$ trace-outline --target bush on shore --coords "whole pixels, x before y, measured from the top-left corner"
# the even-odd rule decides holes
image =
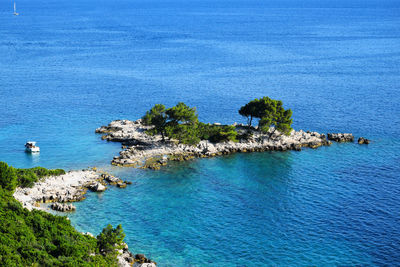
[[[36,168],[24,169],[16,169],[16,171],[18,179],[18,186],[23,187],[32,187],[34,184],[36,182],[40,179],[44,177],[51,176],[56,176],[65,174],[65,171],[62,169],[57,169],[51,170],[41,167],[34,167]]]
[[[36,210],[30,211],[26,209],[12,196],[19,180],[16,169],[0,161],[0,266],[117,266],[116,252],[112,250],[103,251],[104,244],[109,244],[115,242],[122,243],[124,236],[122,226],[117,226],[114,230],[110,224],[106,229],[111,230],[111,235],[103,235],[102,238],[96,238],[79,233],[71,224],[69,220],[65,217],[52,215],[43,211]],[[22,172],[24,176],[29,177],[29,179],[40,178],[49,175],[62,174],[64,170],[49,170],[42,168],[35,168]]]

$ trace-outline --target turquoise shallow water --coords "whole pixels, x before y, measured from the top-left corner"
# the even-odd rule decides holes
[[[317,1],[150,1],[34,1],[22,0],[17,3],[20,17],[11,16],[12,4],[1,3],[0,12],[0,159],[18,167],[40,166],[74,169],[97,165],[131,181],[133,185],[125,189],[112,188],[101,194],[88,194],[87,200],[78,204],[77,212],[69,215],[73,224],[81,231],[97,233],[108,223],[122,223],[127,235],[126,239],[132,250],[149,255],[163,266],[202,266],[206,264],[226,266],[295,265],[395,265],[400,261],[399,193],[400,77],[400,8],[394,1],[336,1],[332,3]],[[120,144],[102,142],[94,129],[114,119],[136,119],[155,103],[174,104],[180,100],[197,107],[202,121],[229,123],[244,121],[237,113],[238,108],[252,98],[265,95],[283,100],[286,106],[294,110],[294,128],[325,132],[332,131],[350,132],[375,140],[371,145],[335,144],[330,147],[299,152],[241,154],[174,164],[160,171],[111,168],[108,162],[119,152]],[[23,153],[23,145],[29,138],[38,141],[42,151],[37,157]]]

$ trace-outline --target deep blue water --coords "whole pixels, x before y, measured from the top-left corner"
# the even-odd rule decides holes
[[[206,0],[190,1],[137,1],[20,0],[17,5],[20,16],[12,16],[12,1],[0,3],[0,159],[18,167],[44,166],[71,169],[97,165],[133,182],[126,190],[113,188],[101,194],[90,193],[87,200],[78,204],[77,212],[69,215],[73,224],[81,231],[99,232],[107,223],[122,224],[127,235],[126,240],[133,251],[148,254],[162,266],[203,266],[208,263],[213,266],[308,265],[397,265],[400,260],[400,104],[400,4],[394,1],[210,1]],[[294,111],[294,128],[324,132],[349,132],[374,140],[368,147],[355,144],[334,144],[330,147],[298,152],[241,154],[174,164],[159,171],[111,168],[108,162],[119,152],[120,144],[102,142],[94,129],[114,119],[137,119],[156,102],[174,106],[179,100],[198,108],[200,120],[221,123],[244,122],[237,112],[238,108],[250,100],[264,95],[281,100]],[[39,142],[41,153],[37,156],[25,155],[23,145],[29,138]]]

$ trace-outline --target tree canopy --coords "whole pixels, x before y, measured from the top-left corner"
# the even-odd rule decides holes
[[[290,109],[284,110],[282,101],[278,100],[274,100],[268,97],[264,97],[259,99],[255,99],[243,106],[239,110],[239,114],[247,118],[248,126],[251,127],[253,118],[259,119],[259,130],[264,132],[268,131],[270,127],[275,127],[275,129],[285,134],[289,134],[292,130],[291,126],[292,122],[291,115],[292,117],[292,112]]]
[[[144,125],[154,126],[146,132],[152,134],[161,134],[163,142],[166,138],[178,140],[181,143],[194,145],[198,143],[202,140],[208,140],[215,143],[229,141],[237,141],[238,132],[234,126],[224,125],[212,125],[199,122],[196,108],[188,106],[181,101],[175,106],[167,109],[163,104],[156,104],[141,118]],[[292,130],[291,126],[292,122],[292,111],[289,109],[285,110],[282,101],[278,100],[274,100],[268,97],[264,97],[259,99],[254,99],[239,109],[239,114],[247,118],[249,129],[252,125],[253,119],[258,119],[258,127],[261,132],[266,132],[272,127],[280,132],[284,134],[289,134]]]
[[[115,244],[121,244],[123,241],[125,237],[123,230],[121,225],[118,225],[114,230],[112,226],[113,225],[108,224],[97,237],[98,246],[101,252],[102,251],[107,253],[111,253],[116,250],[115,249]]]
[[[157,104],[148,111],[142,118],[143,124],[153,126],[153,128],[147,131],[150,134],[161,134],[164,141],[166,137],[177,140],[182,143],[187,144],[194,145],[198,143],[202,140],[209,140],[213,142],[232,141],[236,141],[237,132],[235,130],[233,126],[223,126],[206,124],[199,122],[197,113],[195,107],[190,107],[180,101],[176,106],[166,109],[164,105],[161,104]]]
[[[168,120],[168,116],[166,113],[166,109],[164,105],[160,104],[156,104],[155,106],[150,109],[150,111],[147,111],[145,115],[142,118],[143,124],[148,125],[153,125],[154,127],[154,133],[163,135],[162,136],[163,140],[165,139],[165,130]]]

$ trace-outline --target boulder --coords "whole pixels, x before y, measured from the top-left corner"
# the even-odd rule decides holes
[[[136,254],[135,257],[135,263],[138,264],[133,266],[143,266],[141,267],[147,266],[145,267],[150,266],[148,267],[156,266],[156,264],[150,259],[144,256],[146,255],[143,254]]]
[[[370,140],[363,137],[360,137],[358,140],[358,144],[369,144],[370,142]]]
[[[76,207],[74,205],[70,204],[63,204],[55,202],[50,205],[50,208],[54,210],[63,212],[70,211],[75,211],[76,209]]]
[[[89,186],[89,189],[95,192],[102,192],[106,190],[106,187],[100,183],[98,182],[96,183],[95,183]]]
[[[122,182],[118,182],[117,185],[117,187],[122,188],[126,188],[127,184]]]
[[[354,140],[354,136],[352,134],[348,133],[328,133],[328,140],[330,140],[338,142],[353,142]]]

